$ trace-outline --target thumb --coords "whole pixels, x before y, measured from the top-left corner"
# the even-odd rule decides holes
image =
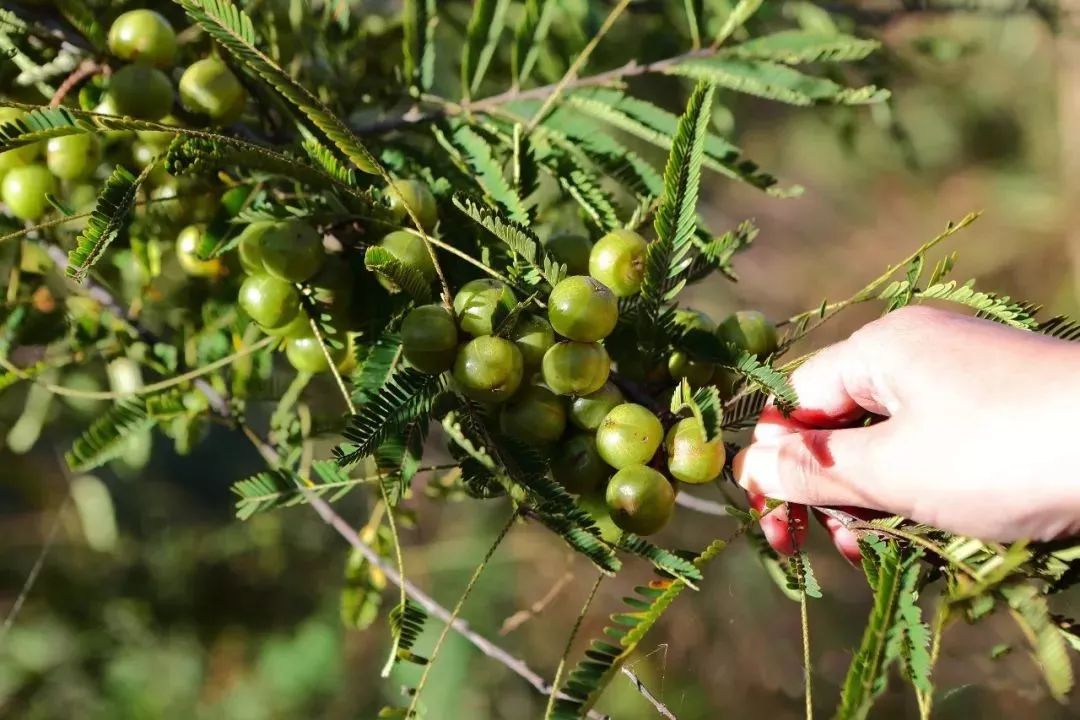
[[[837,430],[810,429],[779,436],[751,444],[735,457],[733,468],[737,482],[748,492],[786,501],[815,506],[832,506],[847,505],[904,514],[910,501],[887,476],[891,467],[889,456],[891,429],[889,421],[872,426]]]

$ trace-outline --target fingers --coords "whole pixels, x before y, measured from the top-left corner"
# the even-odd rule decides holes
[[[799,398],[799,407],[791,413],[790,419],[807,426],[824,427],[840,427],[853,421],[868,412],[889,416],[891,403],[877,375],[872,371],[867,348],[862,335],[858,335],[826,348],[810,358],[792,373],[790,381]]]
[[[858,566],[861,562],[861,551],[858,543],[859,535],[857,531],[850,529],[839,519],[815,509],[814,514],[817,519],[826,529],[834,546],[840,554],[852,564]],[[864,520],[879,515],[859,508],[843,507],[838,509],[845,513]]]
[[[790,555],[803,546],[808,529],[808,514],[806,506],[785,504],[777,507],[762,516],[759,522],[767,541],[779,554]],[[750,506],[760,513],[766,513],[768,500],[763,494],[748,494]]]
[[[889,482],[892,435],[890,421],[873,426],[838,430],[802,430],[753,443],[738,454],[732,462],[736,481],[749,493],[812,506],[840,506],[847,505],[904,514],[908,501],[902,489]]]

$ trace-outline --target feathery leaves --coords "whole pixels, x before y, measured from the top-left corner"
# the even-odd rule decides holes
[[[457,193],[453,200],[455,206],[465,214],[505,244],[511,252],[531,267],[531,273],[527,274],[524,279],[534,285],[544,281],[553,287],[566,276],[566,268],[549,257],[535,234],[526,226],[504,217],[497,211],[462,193]]]
[[[750,60],[764,60],[790,64],[799,64],[815,62],[845,62],[862,60],[881,47],[880,41],[839,34],[789,30],[754,38],[726,49],[722,54],[727,56]]]
[[[337,461],[342,466],[350,465],[371,454],[390,436],[401,431],[410,423],[426,415],[430,410],[435,397],[442,389],[444,380],[439,376],[425,374],[411,368],[403,368],[394,373],[373,400],[362,407],[356,415],[351,416],[343,433],[344,442],[333,450]]]
[[[319,481],[315,482],[303,478],[297,473],[287,469],[266,470],[234,483],[230,489],[237,497],[235,505],[237,519],[246,520],[256,514],[282,508],[305,504],[310,501],[309,495],[322,498],[330,502],[335,502],[359,485],[371,482],[369,478],[350,478],[347,472],[332,461],[323,460],[312,463],[312,468]]]
[[[75,246],[69,253],[66,275],[77,282],[82,282],[93,265],[99,261],[108,247],[126,226],[140,187],[153,169],[155,163],[149,163],[137,177],[121,166],[116,166],[98,198],[93,212],[86,226],[76,240]]]
[[[126,442],[130,436],[150,429],[157,423],[147,411],[146,402],[142,399],[134,399],[117,403],[94,422],[90,426],[81,436],[74,441],[70,450],[65,453],[65,458],[70,469],[74,472],[85,472],[101,466],[110,461],[121,456],[126,448]]]
[[[829,79],[806,75],[786,65],[768,61],[750,60],[715,56],[707,58],[693,58],[673,66],[666,71],[671,74],[712,82],[719,86],[735,91],[798,106],[806,106],[822,103],[854,105],[882,102],[890,96],[889,92],[871,85],[859,88],[847,88]]]
[[[425,304],[431,301],[431,284],[424,274],[414,267],[401,262],[385,248],[378,246],[369,246],[365,252],[364,262],[367,269],[378,274],[411,297],[418,304]]]

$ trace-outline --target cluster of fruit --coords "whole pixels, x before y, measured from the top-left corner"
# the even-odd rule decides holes
[[[38,221],[51,209],[47,195],[57,196],[75,211],[90,210],[99,192],[93,181],[108,176],[111,164],[119,164],[139,171],[154,163],[147,181],[153,199],[161,201],[164,210],[175,220],[200,220],[208,213],[207,202],[170,200],[184,193],[177,179],[166,173],[159,159],[173,138],[173,132],[149,130],[132,133],[123,131],[81,132],[27,145],[0,154],[0,199],[12,215],[24,221]],[[231,124],[243,113],[248,95],[238,78],[217,55],[200,59],[183,70],[178,83],[182,120],[173,114],[176,94],[170,72],[174,67],[178,50],[176,33],[166,18],[152,10],[141,9],[123,13],[111,24],[107,41],[112,56],[125,63],[107,77],[105,90],[94,110],[101,115],[122,115],[179,127],[182,123],[212,125]],[[24,113],[13,108],[0,108],[0,124],[21,119]]]
[[[451,372],[456,386],[463,394],[479,402],[496,406],[502,433],[549,452],[553,476],[580,500],[612,540],[622,530],[644,535],[655,533],[669,521],[675,504],[676,482],[706,483],[718,478],[725,464],[725,448],[720,436],[708,441],[696,419],[676,419],[666,433],[660,417],[644,405],[629,402],[611,374],[612,363],[602,341],[615,329],[619,318],[618,298],[634,295],[641,289],[647,241],[632,230],[617,230],[595,243],[576,236],[558,236],[547,243],[548,250],[575,273],[555,285],[547,300],[547,317],[523,314],[508,328],[504,320],[517,308],[518,300],[510,286],[497,279],[478,279],[465,284],[454,297],[452,309],[436,304],[414,308],[404,320],[401,330],[404,357],[414,368],[427,373]],[[737,313],[717,327],[703,314],[687,310],[680,316],[686,325],[717,332],[721,339],[762,357],[776,350],[776,330],[758,313]],[[712,364],[696,361],[676,352],[669,358],[668,369],[673,380],[685,377],[693,384],[713,383],[716,370]],[[392,244],[387,246],[399,259],[423,271],[429,261],[420,238],[405,253]]]

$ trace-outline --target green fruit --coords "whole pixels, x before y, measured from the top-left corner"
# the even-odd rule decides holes
[[[324,351],[322,343],[314,335],[289,339],[285,342],[285,352],[288,360],[297,371],[314,374],[329,372],[331,368]],[[344,347],[335,348],[328,346],[330,356],[336,366],[340,365],[347,360],[349,353],[348,345]]]
[[[701,311],[690,309],[678,309],[675,313],[675,323],[682,328],[686,330],[701,330],[707,332],[713,332],[716,328],[716,324],[708,315]]]
[[[176,34],[168,20],[157,12],[145,8],[124,13],[115,20],[110,28],[108,36],[108,45],[111,52],[122,60],[137,62],[164,68],[170,67],[175,59],[177,47]]]
[[[564,401],[545,387],[532,385],[520,390],[502,409],[500,415],[500,427],[503,433],[528,444],[544,446],[552,444],[561,438],[566,426],[566,409]]]
[[[102,130],[101,135],[104,142],[108,147],[120,141],[127,141],[134,137],[134,132],[127,130]],[[111,95],[106,93],[102,98],[98,105],[94,108],[94,113],[104,115],[115,116],[119,116],[120,114],[116,107],[115,101]]]
[[[0,180],[11,169],[28,165],[36,159],[41,150],[41,142],[26,145],[0,153]],[[0,108],[0,125],[13,122],[25,118],[25,112],[14,108]]]
[[[109,93],[118,114],[151,121],[158,120],[170,112],[175,96],[172,84],[167,75],[157,69],[143,65],[133,64],[122,68],[111,76],[109,87]]]
[[[559,282],[551,292],[548,302],[549,321],[555,331],[571,340],[582,342],[595,342],[606,337],[614,330],[618,319],[618,303],[613,293],[602,283],[588,276],[571,276]]]
[[[291,321],[279,327],[269,328],[263,327],[262,329],[268,336],[287,338],[295,338],[312,337],[314,334],[309,317],[306,312],[298,312]]]
[[[44,165],[35,164],[11,169],[4,177],[0,189],[0,197],[12,215],[22,220],[33,221],[40,219],[51,207],[45,195],[56,193],[56,180]]]
[[[672,476],[683,482],[697,484],[710,482],[718,477],[723,469],[726,457],[726,450],[721,436],[706,443],[704,432],[696,418],[688,418],[680,421],[670,428],[665,441],[668,469]]]
[[[276,223],[261,235],[261,257],[267,273],[279,279],[295,283],[304,282],[313,276],[321,268],[326,256],[321,235],[311,226],[302,220],[287,220]]]
[[[545,353],[541,368],[544,381],[556,394],[577,396],[590,394],[600,389],[607,380],[610,372],[610,359],[604,347],[596,343],[561,342],[553,346]]]
[[[206,116],[216,125],[227,125],[233,123],[243,114],[247,99],[247,93],[240,81],[223,60],[217,57],[208,57],[194,63],[186,69],[180,79],[179,92],[182,105],[191,112]]]
[[[604,384],[600,389],[592,393],[577,398],[572,401],[569,412],[570,422],[577,427],[587,431],[594,432],[598,429],[602,421],[613,408],[625,402],[623,393],[610,381]]]
[[[593,245],[592,241],[585,236],[570,234],[557,234],[550,237],[544,244],[545,249],[554,260],[567,266],[567,274],[572,275],[589,275],[589,260]]]
[[[453,301],[454,312],[461,330],[469,335],[478,336],[491,335],[503,320],[516,306],[517,300],[511,289],[503,282],[493,279],[478,279],[466,283],[459,291]]]
[[[772,354],[777,349],[778,340],[776,327],[759,311],[740,311],[731,315],[718,326],[716,334],[722,341],[733,344],[754,356],[761,358]]]
[[[591,252],[589,262],[589,274],[605,285],[618,297],[629,297],[639,292],[644,277],[646,249],[648,244],[642,236],[632,230],[620,229],[608,233],[595,244]]]
[[[404,265],[418,271],[429,283],[435,279],[436,273],[434,262],[423,238],[408,231],[396,231],[388,234],[378,243],[400,262]],[[392,291],[397,289],[393,282],[379,275],[379,282]]]
[[[443,372],[452,368],[457,353],[458,331],[452,315],[444,306],[433,304],[418,307],[412,310],[402,323],[401,332],[403,356],[412,366],[423,372],[434,374]]]
[[[582,494],[578,501],[578,506],[592,517],[598,528],[602,539],[609,543],[617,543],[624,533],[612,520],[604,495],[604,488],[600,487],[594,492]]]
[[[157,186],[168,184],[174,180],[167,171],[162,160],[164,152],[161,148],[136,141],[131,144],[130,149],[133,162],[138,169],[142,170],[149,166],[153,165],[146,181],[148,185]]]
[[[551,455],[551,469],[553,477],[569,492],[577,494],[591,493],[600,489],[611,475],[612,471],[599,455],[596,448],[595,439],[591,434],[582,433],[574,435],[559,445]]]
[[[239,261],[244,271],[251,275],[262,274],[266,272],[263,262],[262,245],[264,236],[275,227],[275,223],[271,221],[257,221],[248,225],[242,230],[237,239],[237,248]]]
[[[663,426],[657,416],[644,406],[631,403],[625,403],[615,407],[605,416],[596,432],[596,439],[598,451],[603,459],[614,468],[619,469],[634,465],[645,465],[652,459],[664,438]]]
[[[615,524],[623,530],[644,536],[652,534],[663,528],[670,519],[674,509],[675,493],[670,483],[660,472],[643,465],[631,465],[619,470],[609,481],[605,495],[606,504]]]
[[[533,315],[528,315],[520,318],[512,333],[510,338],[517,346],[522,354],[524,364],[527,369],[535,369],[540,367],[544,355],[555,343],[554,331],[548,321],[541,317]]]
[[[674,351],[668,358],[668,370],[671,377],[676,380],[686,378],[692,387],[698,388],[710,383],[715,371],[715,364],[704,361],[692,360],[684,351]]]
[[[251,318],[265,328],[279,328],[293,320],[300,311],[300,296],[293,284],[267,275],[259,275],[246,278],[241,286],[239,293],[239,303]]]
[[[196,225],[192,225],[183,229],[178,236],[176,243],[176,253],[181,268],[189,275],[199,277],[215,277],[221,274],[223,267],[220,258],[213,258],[206,260],[199,257],[197,251],[206,228]]]
[[[516,392],[522,380],[523,368],[521,353],[513,343],[502,338],[491,336],[476,337],[463,346],[457,354],[453,371],[454,378],[463,393],[474,400],[497,403],[506,401]]]
[[[91,177],[102,158],[102,143],[94,133],[79,133],[50,139],[46,147],[46,163],[48,168],[57,178],[65,180],[79,180]]]
[[[735,389],[739,376],[735,371],[722,367],[717,367],[711,380],[711,384],[717,387],[722,399],[726,401],[731,399],[735,394]]]
[[[438,211],[435,198],[428,186],[421,181],[403,179],[393,181],[386,192],[389,199],[391,212],[398,223],[413,223],[406,208],[411,209],[419,220],[424,230],[430,231],[436,224],[438,220]]]

